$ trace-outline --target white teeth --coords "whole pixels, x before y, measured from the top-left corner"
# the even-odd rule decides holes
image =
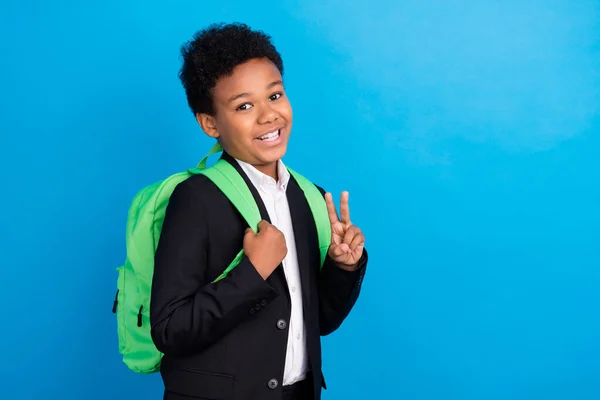
[[[268,140],[276,138],[279,136],[279,130],[276,130],[276,131],[266,134],[258,138],[261,140]]]

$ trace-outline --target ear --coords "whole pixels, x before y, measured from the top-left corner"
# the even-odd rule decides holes
[[[213,138],[217,138],[220,136],[216,126],[216,122],[214,116],[207,114],[201,113],[196,114],[196,119],[198,123],[202,129],[209,137]]]

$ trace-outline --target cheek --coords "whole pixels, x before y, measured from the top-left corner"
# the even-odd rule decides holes
[[[245,115],[237,115],[233,118],[228,121],[227,131],[227,140],[231,143],[244,143],[253,138],[254,118],[249,114]]]
[[[280,103],[277,112],[289,122],[291,122],[292,117],[293,113],[292,111],[291,104],[288,101]]]
[[[241,140],[245,140],[252,137],[255,125],[256,125],[255,121],[256,119],[253,115],[249,114],[240,117],[236,122],[235,130],[237,138]]]

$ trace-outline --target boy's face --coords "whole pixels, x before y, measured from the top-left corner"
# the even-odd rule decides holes
[[[282,77],[276,66],[269,59],[254,59],[236,67],[231,75],[220,78],[213,90],[214,116],[199,113],[198,121],[208,135],[219,139],[223,149],[233,157],[253,165],[258,169],[271,176],[275,175],[277,161],[285,155],[292,124],[292,109],[283,87]]]

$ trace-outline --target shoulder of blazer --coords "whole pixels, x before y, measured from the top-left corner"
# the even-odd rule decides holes
[[[197,204],[196,210],[205,209],[208,205],[212,204],[216,201],[228,201],[224,193],[216,186],[217,185],[204,175],[199,174],[197,175],[192,175],[178,184],[172,192],[171,197],[175,195],[193,199],[192,201]]]
[[[178,184],[178,186],[186,186],[196,194],[201,196],[206,195],[212,195],[216,193],[221,193],[218,187],[208,178],[204,175],[200,174],[196,174],[189,177]]]

